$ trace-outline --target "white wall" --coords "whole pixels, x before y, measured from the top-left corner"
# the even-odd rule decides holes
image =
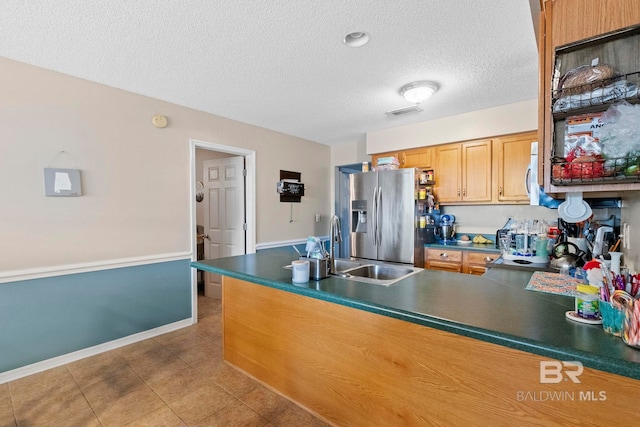
[[[193,232],[190,227],[190,138],[256,151],[257,187],[257,243],[307,238],[315,230],[314,213],[328,215],[330,211],[331,149],[327,146],[68,76],[6,59],[0,57],[0,98],[2,102],[0,121],[0,243],[0,272],[173,253],[191,252]],[[76,167],[82,171],[83,197],[44,197],[43,170],[62,149],[71,156],[60,156],[51,166]],[[290,203],[281,203],[275,190],[281,169],[301,172],[307,191],[301,203],[295,204],[290,222]],[[169,124],[164,130],[153,127],[149,119],[156,113],[168,116]]]

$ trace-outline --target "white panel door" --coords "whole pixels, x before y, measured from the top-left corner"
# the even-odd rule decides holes
[[[205,241],[205,259],[212,259],[236,255],[245,254],[245,231],[243,226],[245,221],[244,202],[244,158],[240,156],[204,161],[203,166],[203,179],[205,190],[205,207],[204,224],[205,232],[208,237]],[[220,276],[209,272],[205,277],[205,287],[220,287]]]

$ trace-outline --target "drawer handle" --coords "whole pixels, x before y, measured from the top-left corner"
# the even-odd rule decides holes
[[[442,258],[448,258],[448,254],[446,253],[441,253],[439,256]]]
[[[494,259],[488,256],[483,259],[487,262],[490,262],[494,260]]]

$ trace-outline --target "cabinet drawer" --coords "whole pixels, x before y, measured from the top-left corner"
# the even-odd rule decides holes
[[[470,251],[466,253],[467,258],[466,263],[470,265],[479,265],[484,266],[488,262],[493,261],[499,257],[499,254],[495,254],[484,252],[472,252]]]
[[[460,263],[449,262],[445,262],[434,260],[428,260],[426,263],[426,269],[445,271],[451,272],[462,273],[462,264]]]
[[[434,248],[432,249],[427,249],[426,258],[427,261],[438,261],[445,262],[462,263],[463,256],[463,252],[459,250],[438,249]]]

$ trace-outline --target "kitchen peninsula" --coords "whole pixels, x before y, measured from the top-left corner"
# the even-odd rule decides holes
[[[483,277],[425,270],[386,287],[334,277],[293,286],[290,271],[282,268],[296,258],[291,248],[263,250],[253,254],[191,263],[193,267],[223,275],[224,360],[336,425],[449,425],[458,424],[523,425],[591,425],[638,424],[637,394],[640,384],[640,351],[626,346],[619,338],[606,334],[600,326],[575,323],[565,318],[565,312],[573,308],[573,298],[525,290],[531,272],[491,268]],[[562,367],[561,362],[582,362],[584,370],[580,375],[575,364]],[[546,367],[542,373],[541,362],[551,362]]]

